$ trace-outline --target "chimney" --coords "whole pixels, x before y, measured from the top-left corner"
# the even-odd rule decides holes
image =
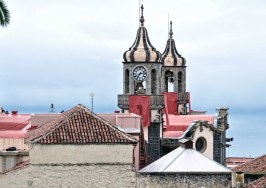
[[[16,110],[12,111],[11,112],[12,115],[17,115],[18,111],[14,111]]]
[[[193,141],[189,140],[184,143],[185,145],[185,149],[193,149]]]

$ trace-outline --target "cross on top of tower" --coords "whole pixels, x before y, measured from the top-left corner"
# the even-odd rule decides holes
[[[140,17],[141,26],[144,26],[144,22],[145,20],[143,14],[143,10],[144,8],[142,3],[141,8],[141,19]]]
[[[173,35],[172,26],[172,21],[170,21],[170,28],[169,35],[171,39]]]

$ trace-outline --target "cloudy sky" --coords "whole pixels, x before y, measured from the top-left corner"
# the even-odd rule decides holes
[[[96,112],[111,112],[117,108],[117,94],[122,94],[122,55],[134,42],[139,23],[139,0],[99,0],[95,1],[87,0],[58,0],[54,1],[34,0],[5,0],[11,14],[11,24],[6,28],[0,28],[0,105],[10,110],[17,109],[22,112],[48,112],[51,102],[55,105],[57,112],[80,103],[90,107],[91,103],[89,94],[94,91],[94,108]],[[262,0],[200,0],[142,0],[144,7],[145,26],[148,30],[150,41],[159,51],[163,52],[167,40],[168,22],[168,14],[173,23],[174,37],[179,53],[187,59],[187,90],[191,92],[192,98],[192,109],[197,110],[206,110],[210,113],[215,113],[215,107],[226,106],[230,108],[228,136],[234,136],[233,146],[229,150],[229,156],[258,156],[266,153],[265,149],[266,139],[266,89],[265,85],[266,57],[266,2]]]

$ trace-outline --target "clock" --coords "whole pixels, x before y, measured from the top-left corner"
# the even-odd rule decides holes
[[[145,81],[147,77],[148,73],[147,69],[143,66],[138,66],[134,67],[134,68],[132,72],[133,79],[136,81],[141,82]]]

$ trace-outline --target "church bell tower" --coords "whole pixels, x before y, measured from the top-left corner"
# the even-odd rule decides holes
[[[147,30],[144,26],[143,5],[141,7],[141,11],[140,26],[137,32],[137,35],[135,41],[131,47],[125,52],[123,56],[124,62],[123,61],[124,67],[124,85],[124,94],[137,95],[159,95],[161,91],[161,68],[162,66],[160,61],[161,57],[160,52],[155,49],[151,43],[149,39]]]
[[[124,113],[134,113],[142,116],[143,120],[143,126],[144,138],[146,142],[146,150],[148,158],[148,163],[151,163],[161,157],[161,150],[162,122],[162,110],[164,106],[164,98],[161,94],[161,69],[162,71],[161,55],[151,43],[149,38],[147,29],[144,26],[143,6],[142,4],[141,9],[140,25],[138,29],[136,38],[133,44],[128,50],[124,52],[123,59],[124,59],[123,66],[123,94],[118,96],[118,106],[122,109]]]
[[[177,108],[175,114],[185,115],[189,112],[187,108],[189,93],[186,92],[186,65],[185,67],[186,62],[185,58],[181,56],[178,52],[176,48],[174,39],[173,38],[172,22],[171,20],[170,25],[169,38],[168,38],[165,50],[162,55],[161,61],[162,63],[162,84],[161,88],[163,93],[172,93],[176,95],[177,93]]]

